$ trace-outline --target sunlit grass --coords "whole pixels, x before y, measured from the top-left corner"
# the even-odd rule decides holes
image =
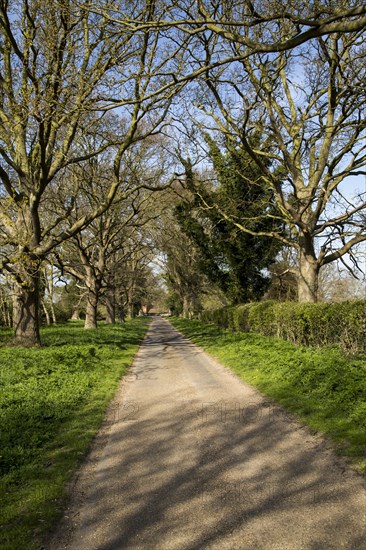
[[[274,399],[312,428],[322,432],[334,440],[339,453],[350,457],[360,467],[366,471],[366,357],[345,357],[337,347],[315,348],[299,347],[279,339],[244,333],[234,333],[220,329],[213,325],[173,318],[172,323],[188,337],[225,365],[229,367],[244,380]]]
[[[43,328],[42,333],[43,349],[0,348],[0,420],[1,424],[0,441],[0,492],[2,500],[0,511],[0,548],[12,550],[40,548],[40,539],[59,516],[62,510],[65,484],[84,455],[103,418],[106,407],[115,392],[121,377],[130,365],[147,327],[146,320],[137,320],[114,326],[101,325],[96,331],[84,331],[82,323],[70,323],[56,327]]]

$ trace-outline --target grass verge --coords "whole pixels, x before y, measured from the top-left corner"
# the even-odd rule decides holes
[[[336,346],[321,348],[298,347],[282,340],[250,333],[233,333],[202,322],[172,319],[172,324],[198,345],[225,365],[229,367],[245,381],[259,389],[263,393],[273,398],[310,427],[327,435],[335,442],[337,451],[344,456],[350,457],[357,466],[366,472],[366,360],[364,356],[348,358]]]
[[[146,320],[134,320],[121,325],[110,326],[102,325],[95,331],[84,331],[82,323],[70,323],[56,327],[44,328],[42,332],[43,349],[10,348],[4,347],[0,349],[0,493],[2,500],[0,511],[0,548],[8,550],[31,549],[39,548],[43,536],[60,516],[65,502],[65,487],[88,448],[103,419],[106,408],[117,388],[121,377],[130,365],[147,328]]]

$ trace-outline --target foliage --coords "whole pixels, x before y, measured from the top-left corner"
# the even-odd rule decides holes
[[[271,279],[271,283],[263,299],[282,301],[297,301],[298,297],[297,286],[298,286],[296,274],[293,272],[292,267],[285,257],[283,257],[283,252],[288,252],[284,249],[281,254],[269,268]]]
[[[182,160],[186,170],[186,185],[193,194],[187,197],[177,206],[176,213],[180,226],[199,252],[199,267],[212,283],[216,283],[231,303],[238,303],[260,298],[271,280],[262,271],[273,262],[280,248],[280,244],[272,239],[243,232],[222,216],[221,212],[230,211],[231,216],[237,219],[247,218],[250,230],[259,232],[272,229],[279,224],[274,221],[274,211],[270,194],[261,175],[261,171],[240,146],[233,147],[230,142],[225,144],[222,151],[209,135],[204,135],[209,148],[209,156],[212,160],[217,182],[208,185],[206,181],[202,181],[194,175],[189,161]],[[219,210],[214,206],[219,204]]]
[[[207,279],[199,268],[199,256],[197,248],[182,231],[174,214],[177,203],[177,195],[174,188],[165,194],[163,206],[162,215],[156,219],[153,231],[155,243],[160,252],[160,266],[163,272],[163,278],[168,294],[166,306],[175,314],[181,314],[185,317],[192,317],[202,310],[201,300],[207,291]],[[178,194],[183,190],[179,189]]]
[[[336,34],[317,39],[308,44],[307,49],[296,49],[271,55],[263,54],[251,55],[251,47],[240,42],[239,34],[224,35],[238,56],[238,63],[229,63],[224,67],[208,69],[213,59],[222,58],[222,40],[201,40],[201,65],[204,75],[197,85],[195,101],[188,108],[197,126],[203,124],[213,132],[216,138],[239,142],[248,155],[257,165],[277,208],[275,216],[286,225],[286,232],[266,228],[254,230],[257,235],[267,235],[287,246],[297,254],[296,276],[299,302],[317,302],[319,270],[325,266],[350,254],[354,261],[358,245],[366,240],[364,214],[366,204],[364,191],[343,194],[343,186],[350,187],[346,178],[358,176],[358,187],[363,188],[364,168],[366,160],[364,144],[365,132],[364,117],[366,102],[362,83],[365,79],[365,30],[347,35]],[[235,227],[251,235],[250,216],[240,215],[217,200],[210,207],[216,209],[225,220],[230,220]],[[277,25],[278,41],[288,36],[287,25]],[[249,175],[249,184],[257,189],[257,180]],[[267,215],[273,220],[273,212],[269,208]],[[197,139],[197,147],[202,148],[201,140]]]
[[[275,336],[299,345],[324,346],[331,344],[339,344],[342,349],[348,353],[354,354],[366,352],[366,300],[337,303],[300,304],[289,302],[277,302],[268,300],[266,301],[202,312],[201,320],[215,323],[222,328],[228,328],[235,331],[254,332],[267,336]]]
[[[170,289],[169,289],[166,301],[166,305],[172,315],[179,316],[183,313],[183,306],[182,301],[179,295],[174,290]]]
[[[337,444],[338,451],[347,456],[351,456],[359,466],[366,469],[365,451],[366,447],[366,357],[349,358],[335,347],[320,348],[297,347],[293,344],[271,337],[245,333],[235,333],[197,321],[187,321],[180,319],[173,319],[173,324],[187,336],[225,365],[231,368],[243,379],[273,398],[311,427],[321,431],[331,437]]]
[[[84,308],[85,294],[85,290],[81,289],[76,280],[72,278],[68,278],[64,280],[64,284],[57,289],[58,293],[58,299],[55,305],[57,320],[60,322],[65,322],[68,320],[72,319],[74,312],[77,311],[79,317],[81,311],[84,315],[85,306]]]
[[[117,326],[102,325],[97,331],[84,331],[80,322],[42,329],[42,335],[45,347],[41,349],[31,349],[3,347],[0,351],[1,370],[0,375],[0,420],[2,427],[0,435],[0,492],[2,496],[1,525],[4,544],[7,549],[40,548],[34,536],[47,530],[60,512],[65,484],[85,452],[103,417],[106,406],[116,389],[121,376],[129,366],[146,329],[146,322],[136,321]]]

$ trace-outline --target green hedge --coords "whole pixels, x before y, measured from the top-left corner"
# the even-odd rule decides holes
[[[268,336],[275,336],[299,345],[320,346],[332,344],[339,344],[344,351],[354,354],[361,353],[366,353],[366,301],[357,301],[329,304],[325,303],[311,304],[301,304],[290,302],[263,301],[202,312],[200,316],[202,321],[212,322],[222,328],[226,328],[236,331],[253,332]]]

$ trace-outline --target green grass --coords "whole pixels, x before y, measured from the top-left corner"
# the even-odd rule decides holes
[[[13,333],[12,329],[7,327],[0,327],[0,346],[2,346],[6,345],[6,342],[12,339]]]
[[[345,356],[336,346],[323,348],[298,347],[282,340],[250,333],[234,333],[220,329],[211,324],[172,318],[172,324],[206,351],[235,372],[244,380],[257,388],[263,393],[273,398],[310,427],[327,435],[336,443],[336,449],[340,454],[350,457],[355,464],[366,472],[366,358],[362,356],[350,358]]]
[[[0,548],[8,550],[39,549],[42,538],[59,517],[65,502],[65,485],[89,447],[92,439],[102,422],[106,407],[116,390],[120,379],[130,365],[147,328],[146,320],[137,320],[114,326],[101,325],[96,331],[84,331],[82,323],[70,323],[57,327],[43,328],[42,333],[43,348],[39,349],[4,347],[0,349],[0,491],[1,498],[0,519]]]

